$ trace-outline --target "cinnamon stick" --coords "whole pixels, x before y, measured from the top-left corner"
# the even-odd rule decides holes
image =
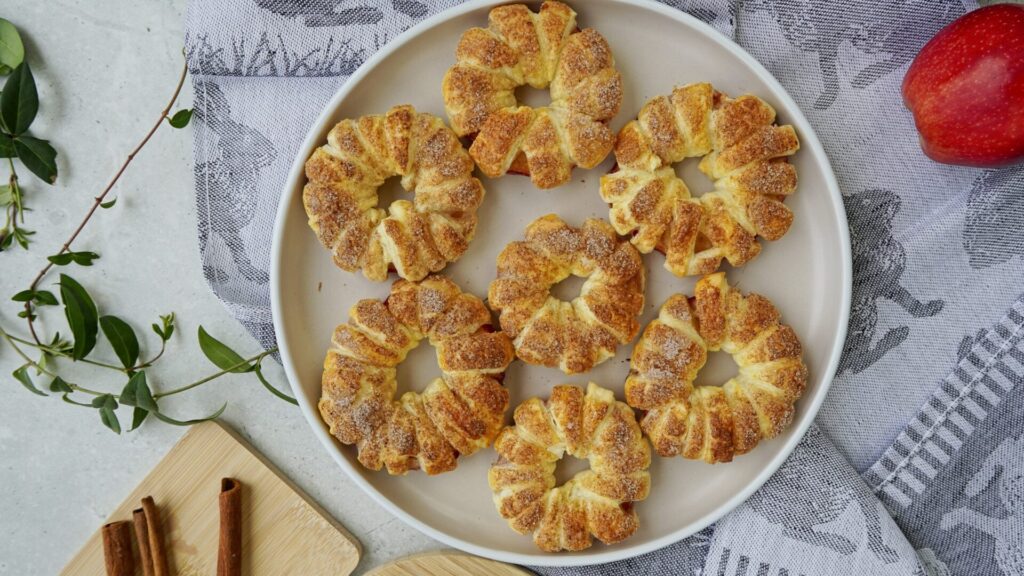
[[[220,521],[220,534],[218,551],[217,576],[241,576],[242,524],[241,495],[241,483],[231,478],[223,478],[221,482],[221,491],[219,497]]]
[[[145,516],[147,525],[148,543],[152,560],[153,570],[153,576],[170,576],[166,552],[164,546],[163,526],[160,520],[160,515],[158,510],[152,497],[148,496],[142,499],[142,506]]]
[[[143,576],[154,576],[153,563],[150,551],[148,537],[148,526],[146,516],[143,508],[133,510],[133,518],[134,530],[139,553]]]
[[[134,576],[134,564],[133,560],[130,521],[116,521],[104,525],[101,530],[105,563],[105,568],[107,576]]]

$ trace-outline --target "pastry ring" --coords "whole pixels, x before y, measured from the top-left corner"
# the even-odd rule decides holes
[[[325,360],[319,409],[331,432],[341,443],[357,445],[359,462],[374,471],[386,467],[390,474],[400,475],[416,468],[432,475],[455,469],[458,455],[469,455],[489,445],[501,428],[510,397],[502,384],[504,372],[513,358],[513,350],[506,334],[490,331],[491,314],[479,298],[462,292],[451,280],[435,274],[418,283],[396,280],[387,300],[361,300],[351,308],[348,322],[337,327]],[[396,400],[396,366],[426,337],[435,348],[443,376],[430,382],[422,393],[407,392]]]
[[[522,534],[533,533],[534,542],[544,551],[581,550],[592,545],[591,534],[606,544],[620,542],[635,532],[640,521],[632,503],[646,499],[650,488],[650,448],[636,422],[632,409],[615,398],[612,392],[590,382],[584,395],[583,388],[567,385],[554,386],[548,402],[533,397],[516,408],[514,415],[515,425],[503,429],[494,443],[500,459],[489,470],[488,478],[496,507],[512,528]],[[565,453],[590,461],[590,469],[579,473],[561,486],[556,487],[555,467]]]
[[[659,455],[701,459],[711,463],[732,461],[733,456],[750,452],[761,440],[775,437],[789,425],[794,415],[794,404],[804,391],[808,374],[802,358],[802,347],[793,329],[780,323],[780,314],[769,300],[757,294],[743,295],[728,285],[724,273],[719,272],[705,277],[697,282],[693,299],[678,294],[669,298],[662,307],[657,318],[647,326],[632,353],[631,368],[625,387],[628,405],[645,412],[641,426]],[[739,368],[739,374],[720,386],[694,386],[694,380],[706,361],[708,350],[729,352]]]
[[[610,221],[620,235],[632,235],[632,243],[644,254],[656,249],[666,254],[664,267],[677,276],[708,274],[718,269],[724,257],[732,266],[741,266],[757,256],[761,249],[757,236],[776,241],[788,231],[794,215],[782,202],[797,189],[796,168],[786,160],[799,149],[799,142],[792,125],[776,126],[774,109],[758,97],[749,94],[732,99],[703,82],[675,88],[671,95],[652,98],[642,108],[637,119],[628,123],[618,135],[615,150],[617,169],[601,178],[600,197],[610,205]],[[683,181],[676,176],[672,164],[691,157],[702,157],[699,167],[714,183],[714,190],[694,199]]]
[[[312,228],[323,245],[331,250],[335,264],[346,271],[361,270],[371,280],[384,281],[393,268],[401,278],[416,281],[440,270],[463,255],[474,235],[477,223],[477,209],[485,195],[480,181],[472,176],[474,165],[458,138],[438,117],[416,111],[411,105],[393,107],[385,115],[373,115],[340,121],[328,134],[327,144],[316,149],[304,166],[308,181],[303,192],[303,202]],[[387,178],[400,175],[402,187],[415,193],[413,201],[402,199],[394,201],[386,210],[378,207],[378,190]]]
[[[553,214],[538,218],[527,227],[524,241],[511,242],[497,257],[497,277],[489,287],[488,304],[499,313],[502,330],[513,339],[517,357],[528,363],[558,368],[568,374],[584,372],[613,356],[618,345],[630,342],[639,331],[639,317],[644,303],[645,273],[640,254],[629,242],[619,239],[610,225],[602,219],[587,219],[581,228],[572,227]],[[571,275],[586,277],[579,296],[570,302],[564,302],[551,295],[551,287]]]
[[[461,136],[475,136],[469,152],[485,175],[494,179],[508,172],[527,174],[538,188],[553,188],[568,181],[575,165],[590,169],[606,158],[613,148],[615,137],[606,124],[619,110],[622,100],[622,83],[606,40],[593,29],[578,30],[575,12],[562,2],[547,0],[536,14],[523,4],[499,6],[490,11],[488,28],[472,28],[462,35],[456,51],[456,62],[447,72],[442,83],[445,106],[453,128]],[[519,105],[514,90],[523,85],[550,90],[551,104],[537,109]]]

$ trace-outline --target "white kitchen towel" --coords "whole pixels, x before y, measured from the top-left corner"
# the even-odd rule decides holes
[[[898,93],[903,74],[918,49],[944,25],[977,5],[953,0],[687,0],[666,2],[707,22],[746,48],[780,80],[810,120],[830,156],[845,198],[854,250],[854,300],[850,329],[839,373],[816,424],[786,464],[750,501],[712,527],[670,548],[629,561],[584,569],[537,569],[547,574],[687,574],[767,576],[829,574],[1024,574],[1024,361],[1020,341],[1024,277],[1024,168],[977,170],[934,164],[920,153],[912,120]],[[200,245],[205,277],[227,307],[265,346],[273,346],[268,287],[269,237],[285,175],[310,124],[339,86],[373,52],[420,19],[458,3],[405,0],[220,0],[191,3],[186,22],[186,50],[195,92],[195,171]]]

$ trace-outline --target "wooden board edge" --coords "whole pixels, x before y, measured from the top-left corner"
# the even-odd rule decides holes
[[[535,576],[534,572],[523,566],[505,563],[474,555],[455,549],[450,548],[425,551],[405,556],[390,561],[367,571],[363,576],[388,576],[387,570],[408,561],[425,560],[436,558],[444,560],[455,557],[472,559],[488,565],[492,568],[496,567],[505,572],[504,576],[516,575],[521,576]]]
[[[322,517],[352,543],[356,551],[357,561],[361,559],[363,553],[362,544],[338,521],[316,501],[309,496],[306,492],[287,476],[281,472],[277,466],[251,445],[249,441],[229,426],[217,420],[211,421],[233,438],[263,464],[303,500],[318,514]]]

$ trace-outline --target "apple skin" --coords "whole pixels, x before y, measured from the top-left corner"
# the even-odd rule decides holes
[[[942,163],[981,167],[999,167],[1024,161],[1024,5],[996,4],[970,12],[948,25],[924,46],[908,70],[902,86],[904,103],[913,114],[923,151],[932,159]]]

